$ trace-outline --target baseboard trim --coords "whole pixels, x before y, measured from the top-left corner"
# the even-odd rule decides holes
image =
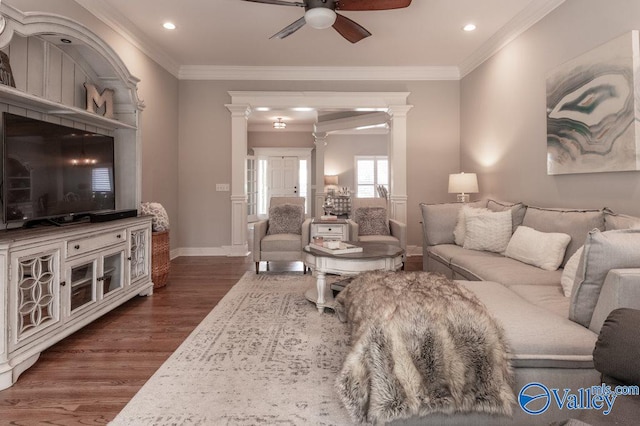
[[[248,251],[245,253],[239,254],[234,252],[234,248],[231,246],[224,246],[222,247],[185,247],[179,248],[172,250],[170,255],[172,259],[183,256],[191,256],[195,257],[202,256],[215,256],[238,257],[244,257],[248,256],[252,252]]]

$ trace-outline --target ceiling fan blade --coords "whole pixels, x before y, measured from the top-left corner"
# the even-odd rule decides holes
[[[332,27],[346,39],[352,43],[356,43],[361,40],[367,37],[371,36],[371,33],[363,27],[354,21],[337,13],[337,17],[335,22]]]
[[[305,25],[306,22],[304,16],[281,30],[277,33],[270,37],[270,39],[275,38],[283,39],[287,37],[295,32]]]
[[[405,8],[409,6],[412,0],[338,0],[336,3],[336,9],[343,11],[360,11],[383,10]]]
[[[242,0],[245,1],[259,3],[277,5],[287,6],[291,6],[304,7],[304,3],[300,2],[292,2],[281,0]]]

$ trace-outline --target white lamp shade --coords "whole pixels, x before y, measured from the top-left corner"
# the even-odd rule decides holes
[[[478,185],[476,173],[463,173],[456,174],[450,174],[449,177],[448,193],[479,193]]]
[[[332,10],[327,8],[321,7],[318,7],[307,10],[304,16],[307,24],[316,29],[325,29],[331,27],[334,23],[337,17],[336,13]]]

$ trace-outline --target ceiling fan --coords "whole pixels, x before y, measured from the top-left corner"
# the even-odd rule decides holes
[[[305,7],[305,15],[301,18],[289,25],[270,37],[282,39],[294,33],[306,24],[318,29],[324,29],[331,26],[346,39],[353,44],[371,35],[369,31],[354,21],[342,15],[336,13],[336,10],[345,11],[371,11],[404,8],[411,4],[411,0],[310,0],[296,1],[274,0],[243,0],[252,2],[276,5],[301,7]]]

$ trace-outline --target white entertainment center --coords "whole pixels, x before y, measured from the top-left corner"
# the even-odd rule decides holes
[[[151,276],[151,216],[140,216],[98,223],[74,223],[62,226],[42,226],[31,229],[8,229],[0,232],[0,390],[12,386],[20,374],[36,362],[41,352],[55,343],[137,295],[150,295],[154,291]],[[137,95],[138,79],[131,75],[124,63],[111,47],[85,26],[59,15],[34,13],[27,16],[7,5],[0,3],[0,49],[9,56],[16,87],[0,84],[0,111],[114,137],[114,165],[115,206],[117,210],[138,209],[141,199],[141,138],[138,126],[139,114],[144,107]],[[84,83],[113,90],[113,118],[87,110]],[[20,189],[27,193],[32,182]],[[2,227],[8,227],[3,218]]]
[[[147,216],[100,223],[72,224],[60,228],[48,227],[0,232],[0,281],[3,285],[0,295],[0,314],[2,318],[0,333],[0,390],[11,386],[22,372],[35,363],[42,351],[128,300],[137,295],[150,295],[154,291],[150,271],[151,217]]]

